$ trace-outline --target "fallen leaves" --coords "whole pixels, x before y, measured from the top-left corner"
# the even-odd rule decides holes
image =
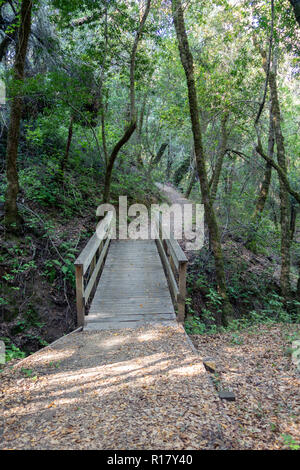
[[[205,372],[201,359],[193,353],[181,328],[149,325],[136,330],[108,331],[93,333],[80,333],[61,339],[51,350],[51,360],[55,362],[56,356],[61,358],[59,370],[55,370],[49,363],[47,348],[26,360],[26,365],[39,375],[39,380],[34,383],[28,377],[19,385],[15,379],[19,377],[17,369],[14,377],[8,373],[6,386],[10,392],[5,396],[4,413],[6,423],[1,448],[13,447],[17,449],[168,449],[224,448],[228,445],[219,437],[215,438],[218,432],[217,419],[219,402]],[[9,422],[13,413],[17,420],[17,427]],[[72,350],[72,356],[63,353]],[[24,395],[26,386],[30,394]],[[114,341],[117,334],[119,341]]]
[[[60,360],[59,370],[49,363],[49,348],[44,349],[26,359],[25,364],[40,379],[34,382],[17,367],[13,370],[5,368],[1,375],[1,383],[2,415],[4,423],[1,448],[28,449],[222,449],[282,449],[296,447],[299,439],[299,375],[285,351],[288,345],[289,327],[278,325],[260,328],[256,331],[240,333],[243,341],[232,346],[230,334],[191,337],[200,355],[193,353],[181,328],[166,326],[154,327],[149,325],[135,330],[126,330],[79,333],[61,339],[51,350],[51,360]],[[236,402],[221,401],[209,379],[213,374],[205,371],[201,358],[213,358],[219,386],[235,393]]]
[[[224,427],[224,432],[228,439],[232,439],[233,447],[237,449],[287,449],[292,447],[288,445],[289,439],[283,437],[289,435],[293,442],[300,444],[300,425],[299,374],[289,355],[285,352],[294,332],[299,330],[299,325],[261,325],[251,330],[239,333],[241,341],[232,348],[231,333],[209,336],[191,336],[194,344],[202,358],[208,356],[217,358],[216,363],[216,369],[218,373],[218,389],[224,389],[234,392],[237,401],[233,403],[224,402],[224,415],[221,419],[227,418],[228,426]]]

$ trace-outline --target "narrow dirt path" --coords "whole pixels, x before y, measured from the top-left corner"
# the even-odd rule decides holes
[[[169,202],[173,204],[173,203],[180,204],[191,203],[191,201],[187,199],[178,191],[170,185],[168,184],[163,184],[157,183],[156,185],[160,190],[163,195],[167,198]]]
[[[74,333],[29,357],[11,369],[7,367],[1,375],[2,431],[1,449],[195,449],[220,449],[231,448],[232,443],[225,440],[222,432],[225,427],[222,406],[203,366],[201,358],[192,349],[181,326],[158,326],[149,325],[141,328],[112,331]]]

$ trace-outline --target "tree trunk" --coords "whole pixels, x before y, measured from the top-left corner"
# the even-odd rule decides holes
[[[134,131],[136,127],[136,121],[133,121],[127,129],[122,137],[115,146],[110,156],[106,169],[104,187],[103,202],[105,203],[109,202],[110,197],[110,193],[111,179],[113,167],[118,154],[123,145],[129,140]]]
[[[194,143],[191,148],[191,154],[192,170],[190,174],[190,177],[185,194],[185,198],[189,198],[195,181],[197,173],[195,158]]]
[[[18,213],[17,204],[17,197],[19,190],[19,186],[17,166],[17,158],[20,130],[20,124],[22,111],[23,99],[21,96],[14,96],[12,100],[8,133],[6,156],[7,162],[7,178],[8,184],[5,199],[5,226],[8,232],[19,232],[21,219]],[[31,22],[32,0],[22,0],[20,16],[20,25],[18,33],[18,39],[16,47],[13,78],[21,83],[24,81],[24,68],[26,57],[28,43],[31,27]]]
[[[162,143],[155,157],[151,159],[150,165],[152,166],[157,165],[160,161],[165,151],[168,146],[168,143]]]
[[[144,27],[147,17],[149,13],[151,4],[151,0],[147,0],[144,12],[140,22],[139,27],[137,31],[133,46],[130,59],[130,118],[131,122],[136,119],[135,110],[135,77],[136,55],[138,46]]]
[[[185,72],[187,84],[190,113],[194,143],[196,163],[200,184],[203,202],[205,210],[205,217],[208,225],[215,263],[217,286],[217,290],[223,300],[223,312],[215,319],[224,325],[227,325],[228,317],[232,315],[233,310],[227,296],[225,275],[223,258],[217,221],[210,198],[208,181],[203,148],[197,97],[196,85],[195,84],[193,58],[190,50],[185,27],[182,5],[180,0],[172,0],[172,11],[175,28],[177,36],[180,56],[183,68]]]
[[[107,149],[106,136],[105,128],[106,122],[106,104],[103,103],[102,90],[101,93],[101,128],[102,142],[103,154],[104,152],[105,165],[107,166],[109,158]]]
[[[284,182],[280,179],[280,209],[281,221],[280,219],[281,227],[281,272],[280,283],[282,296],[287,300],[290,294],[290,212],[289,195]],[[277,156],[278,164],[287,176],[287,169],[285,152],[284,141],[281,128],[281,118],[277,87],[276,72],[275,66],[269,75],[269,83],[271,95],[271,104],[274,126],[277,149]]]
[[[123,145],[129,140],[136,128],[136,121],[135,98],[135,75],[136,55],[139,41],[141,37],[146,20],[150,10],[151,0],[147,0],[146,7],[139,25],[136,35],[131,53],[130,62],[130,111],[129,115],[130,121],[129,125],[126,127],[123,135],[117,143],[113,149],[108,160],[106,168],[105,177],[103,197],[103,202],[105,203],[109,202],[110,194],[111,179],[113,167],[118,154]]]
[[[268,195],[271,179],[272,170],[272,166],[267,161],[265,168],[264,176],[263,181],[261,185],[259,195],[257,201],[255,210],[253,216],[254,219],[258,218],[262,215]],[[271,108],[270,109],[269,131],[268,146],[268,156],[273,159],[274,155],[274,146],[275,142],[274,127],[274,121]]]
[[[174,161],[173,157],[173,153],[171,151],[170,146],[169,144],[167,158],[166,173],[166,177],[168,182],[170,180],[171,172]]]
[[[187,199],[189,198],[196,178],[197,171],[196,167],[194,167],[190,176],[190,180],[187,188],[185,194],[185,198]]]
[[[139,120],[137,128],[137,162],[140,167],[144,167],[144,163],[142,157],[142,132],[144,120],[146,106],[148,95],[147,97],[147,93],[145,93],[143,99],[141,107]]]
[[[228,138],[226,126],[229,115],[226,111],[223,115],[221,123],[221,138],[218,155],[214,172],[212,180],[211,189],[211,198],[212,204],[216,197],[219,182],[223,164],[224,157],[226,153],[227,145],[227,138]]]
[[[297,210],[296,201],[293,199],[295,198],[290,197],[290,231],[291,241],[293,241],[295,233],[296,227],[297,214]]]
[[[291,5],[292,5],[296,20],[300,27],[300,0],[290,0]]]

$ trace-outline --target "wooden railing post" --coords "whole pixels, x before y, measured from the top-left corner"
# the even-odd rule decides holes
[[[184,263],[180,263],[179,270],[179,296],[177,304],[178,304],[178,313],[177,318],[178,322],[183,323],[184,323],[185,317],[185,309],[186,287],[186,278],[187,266],[187,262],[182,262]]]
[[[185,318],[186,283],[187,266],[188,260],[178,242],[173,237],[167,238],[169,237],[164,238],[164,230],[162,224],[162,215],[160,212],[157,216],[156,220],[158,232],[158,238],[156,241],[157,246],[168,281],[173,302],[177,307],[177,321],[184,324]],[[177,280],[176,273],[178,273],[178,283]]]
[[[85,307],[84,302],[84,287],[83,270],[83,266],[81,265],[75,265],[76,285],[76,294],[77,316],[77,326],[84,326]]]
[[[79,327],[84,326],[85,316],[85,307],[87,304],[94,287],[101,268],[105,260],[111,237],[111,226],[114,221],[113,213],[111,210],[98,225],[96,233],[92,236],[83,250],[75,261],[76,291],[77,317],[77,323]],[[104,238],[107,233],[107,238],[104,244]],[[84,280],[84,276],[86,276],[86,283]]]
[[[162,241],[162,214],[163,213],[159,212],[158,217],[159,217],[158,222],[159,237]]]

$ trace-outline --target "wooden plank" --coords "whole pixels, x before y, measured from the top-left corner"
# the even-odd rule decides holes
[[[84,298],[85,304],[87,303],[91,292],[94,286],[97,276],[102,265],[107,251],[110,243],[109,237],[106,241],[102,251],[95,267],[88,283],[84,291]]]
[[[123,316],[124,315],[133,315],[139,313],[138,309],[127,308],[117,309],[113,307],[109,308],[100,305],[97,309],[96,307],[89,312],[94,315],[98,314],[117,315]],[[173,305],[171,304],[160,309],[154,306],[146,308],[140,309],[140,310],[140,315],[165,314],[172,314],[174,311]]]
[[[87,324],[85,329],[97,330],[122,327],[134,327],[150,322],[176,324],[176,318],[166,277],[164,273],[162,263],[155,242],[151,241],[112,241],[107,256],[105,266],[90,309],[90,316],[86,317]]]
[[[151,311],[158,313],[168,313],[174,311],[174,307],[170,295],[169,298],[165,298],[160,301],[155,302],[150,298],[152,297],[140,299],[138,301],[125,303],[126,302],[109,302],[104,299],[97,301],[93,300],[92,304],[90,308],[90,312],[113,312],[120,313],[124,312],[141,313]]]
[[[83,266],[83,274],[85,274],[96,252],[99,247],[101,242],[106,235],[111,223],[113,219],[113,215],[110,211],[98,225],[97,232],[90,239],[85,247],[80,254],[76,260],[74,264]]]
[[[165,296],[164,298],[160,297],[155,298],[155,296],[144,296],[136,298],[131,297],[129,298],[121,298],[117,296],[101,297],[93,300],[94,305],[108,305],[106,306],[114,305],[118,306],[123,305],[127,305],[136,306],[142,309],[142,306],[146,307],[146,305],[163,305],[161,306],[172,304],[169,293],[169,297]],[[145,304],[140,302],[145,301]]]
[[[182,323],[184,322],[185,316],[186,281],[187,264],[188,260],[178,242],[172,237],[167,237],[163,229],[161,218],[158,214],[156,221],[160,237],[157,241],[157,245],[170,282],[171,293],[175,302],[177,302],[178,310],[177,320]],[[174,284],[175,277],[174,276],[174,266],[177,270],[179,275],[179,285],[177,289]],[[169,263],[167,255],[171,258]]]
[[[76,294],[77,316],[77,326],[83,326],[84,324],[84,318],[85,314],[84,305],[84,299],[83,294],[84,290],[83,275],[83,269],[82,265],[78,265],[76,266],[75,266],[76,288]]]
[[[166,242],[171,256],[177,270],[179,270],[180,263],[184,263],[188,261],[186,256],[180,246],[176,239],[171,238],[169,239],[165,239]]]
[[[185,319],[185,310],[186,288],[186,279],[187,265],[187,261],[186,263],[182,263],[180,266],[179,273],[179,288],[178,309],[178,314],[177,318],[178,322],[183,323]]]
[[[159,214],[157,214],[156,217],[156,224],[159,226],[161,235],[160,234],[160,239],[166,241],[170,250],[172,257],[177,269],[178,269],[179,264],[183,262],[187,262],[188,260],[185,254],[179,244],[177,240],[172,237],[173,236],[168,237],[165,231],[162,226],[161,221],[161,217],[160,219]]]
[[[92,331],[109,330],[122,329],[126,328],[131,329],[139,328],[146,324],[157,324],[167,326],[174,326],[177,324],[176,320],[168,320],[166,321],[144,321],[110,322],[95,322],[87,323],[84,328],[85,331]]]
[[[173,273],[170,265],[164,250],[162,243],[160,239],[157,239],[156,242],[157,242],[157,246],[161,256],[162,262],[167,272],[167,276],[170,284],[171,292],[174,301],[177,302],[177,298],[179,294],[179,290]]]
[[[157,314],[137,315],[131,314],[133,315],[111,315],[107,314],[95,315],[89,315],[85,318],[87,323],[92,322],[108,322],[139,321],[151,321],[155,320],[160,321],[172,320],[176,320],[175,314],[171,313],[167,314]]]

